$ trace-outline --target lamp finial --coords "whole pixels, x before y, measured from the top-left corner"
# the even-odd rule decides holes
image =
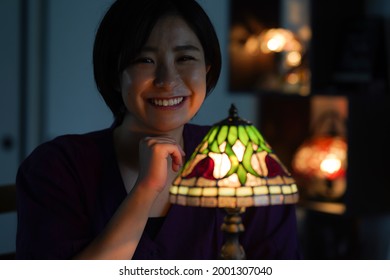
[[[238,115],[238,111],[235,105],[232,103],[230,108],[229,111],[229,117],[217,123],[213,125],[219,126],[226,125],[236,125],[234,126],[242,125],[246,126],[247,125],[252,125],[252,123],[250,121],[243,119]]]
[[[232,103],[230,108],[229,111],[229,117],[233,119],[238,119],[238,112],[236,106]]]

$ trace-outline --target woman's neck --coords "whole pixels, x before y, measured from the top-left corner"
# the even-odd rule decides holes
[[[138,126],[135,126],[128,122],[125,121],[114,130],[114,143],[118,165],[126,191],[129,193],[131,191],[137,180],[139,171],[139,144],[140,140],[146,137],[150,137],[162,135],[172,137],[182,148],[184,151],[183,131],[184,125],[171,131],[156,131],[149,129],[143,129]],[[157,217],[166,215],[170,206],[169,201],[169,190],[167,186],[157,198],[149,214],[152,217]],[[176,176],[176,172],[168,168],[167,181],[172,182]]]

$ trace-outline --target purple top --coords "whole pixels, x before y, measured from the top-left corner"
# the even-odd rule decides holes
[[[16,259],[70,259],[101,232],[127,194],[117,164],[113,142],[113,128],[103,130],[81,135],[65,135],[41,145],[21,164],[17,176],[18,225],[17,230]],[[220,228],[225,214],[225,209],[192,207],[172,205],[165,219],[149,219],[133,258],[138,259],[217,259],[224,240],[223,234]],[[295,210],[294,204],[262,207],[248,207],[242,216],[245,229],[240,235],[241,243],[245,250],[248,259],[301,259],[298,243]],[[185,153],[189,157],[210,127],[187,124],[184,129]]]

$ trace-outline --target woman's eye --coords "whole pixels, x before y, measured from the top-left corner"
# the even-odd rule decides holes
[[[186,61],[195,60],[195,57],[191,56],[183,56],[179,58],[179,61]]]
[[[151,58],[145,57],[141,57],[136,59],[135,59],[134,63],[154,63],[154,62]]]

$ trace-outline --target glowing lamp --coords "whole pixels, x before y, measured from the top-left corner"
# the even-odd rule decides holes
[[[170,203],[186,206],[213,207],[225,208],[227,214],[221,228],[225,235],[226,241],[222,247],[220,257],[224,259],[245,259],[245,252],[238,240],[239,234],[245,230],[241,220],[241,215],[247,207],[259,207],[263,206],[296,203],[298,199],[298,190],[295,181],[257,129],[248,121],[240,118],[234,105],[230,109],[228,118],[212,126],[208,132],[172,183],[170,190]]]
[[[338,136],[324,135],[320,136],[314,137],[304,142],[298,149],[294,157],[292,164],[293,170],[304,177],[312,177],[323,178],[329,180],[333,180],[345,176],[347,161],[347,144],[345,138]]]

